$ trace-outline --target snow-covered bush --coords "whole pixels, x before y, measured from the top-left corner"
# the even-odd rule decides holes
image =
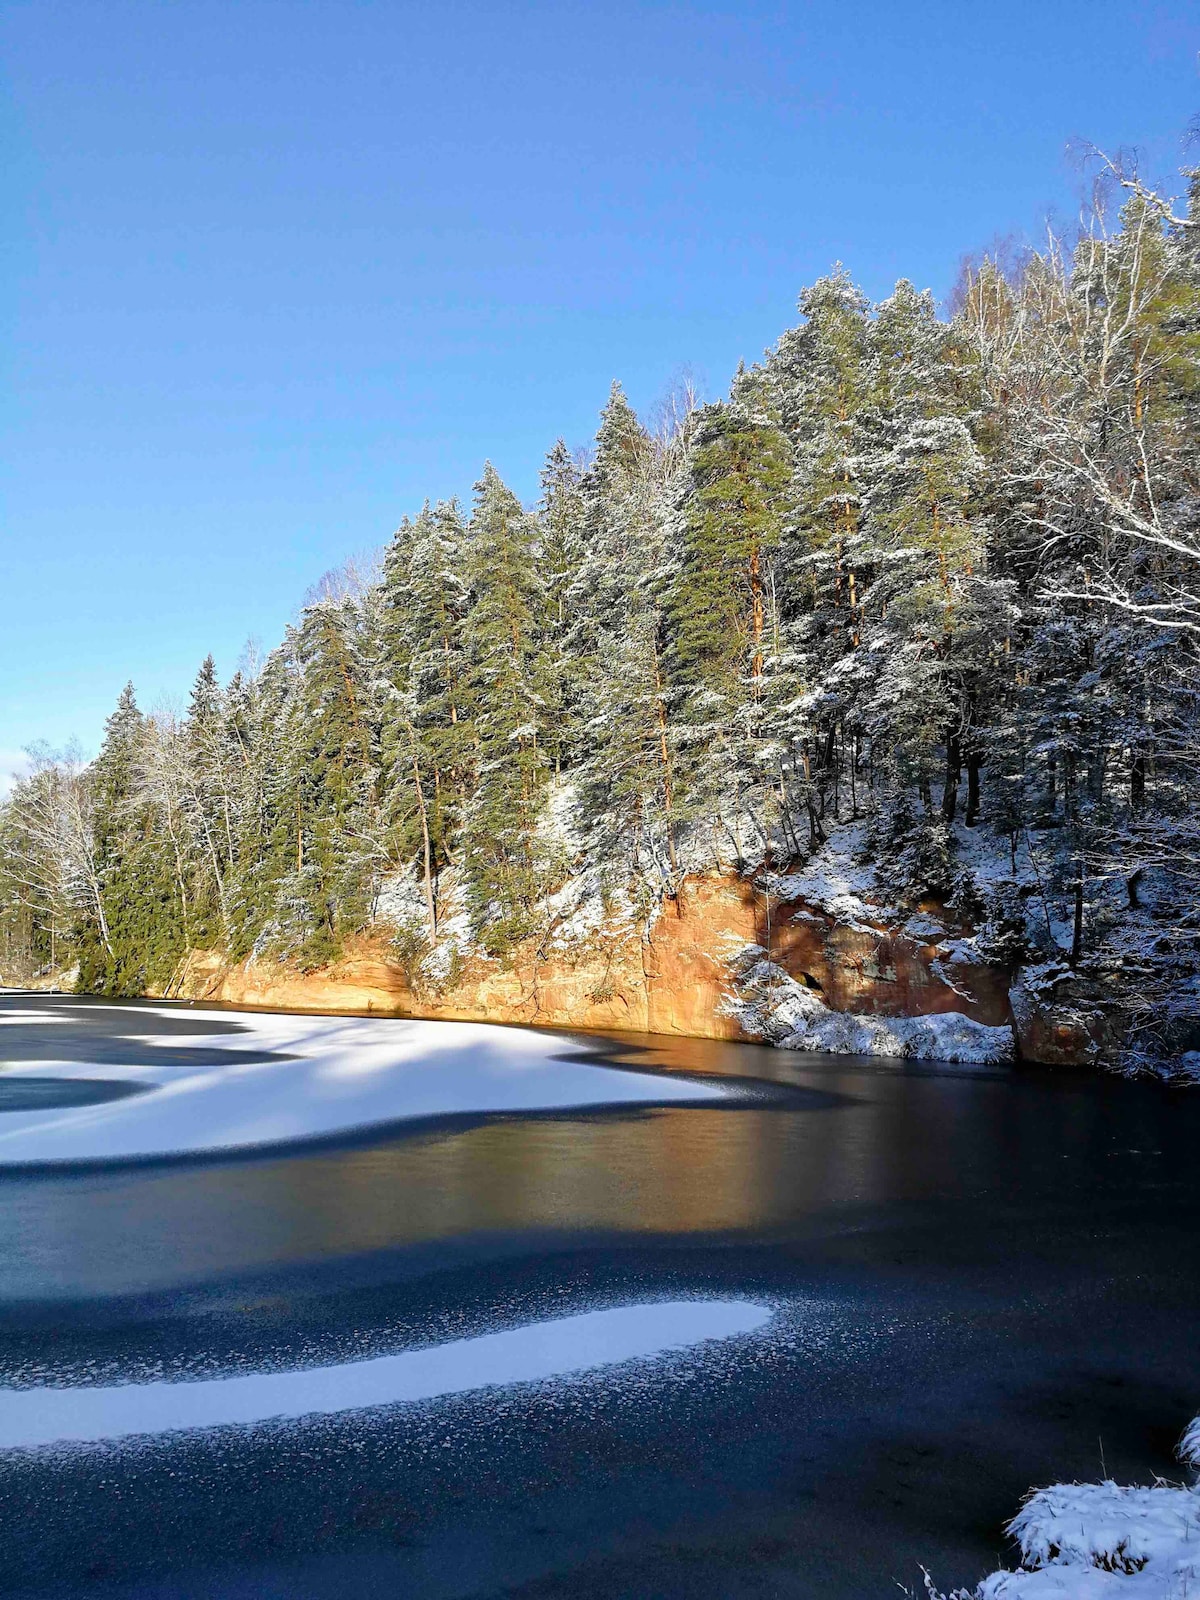
[[[941,1595],[927,1574],[925,1584],[928,1600],[1125,1600],[1194,1600],[1200,1592],[1200,1484],[1185,1486],[1160,1482],[1150,1487],[1125,1487],[1108,1480],[1098,1484],[1060,1484],[1031,1493],[1007,1530],[1020,1545],[1021,1569],[992,1573],[972,1592],[957,1590],[948,1596]],[[1200,1468],[1200,1421],[1198,1417],[1188,1428],[1180,1447],[1181,1460]]]

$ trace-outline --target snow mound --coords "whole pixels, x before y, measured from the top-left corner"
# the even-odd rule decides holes
[[[1164,1486],[1141,1488],[1104,1484],[1056,1485],[1033,1494],[1008,1529],[1019,1541],[1025,1572],[993,1574],[979,1586],[979,1600],[1039,1600],[1068,1595],[1086,1600],[1125,1596],[1157,1600],[1180,1600],[1200,1589],[1200,1493],[1195,1489]]]
[[[927,1600],[1097,1600],[1186,1600],[1200,1593],[1200,1486],[1185,1487],[1159,1483],[1152,1487],[1126,1487],[1107,1481],[1097,1484],[1059,1484],[1032,1493],[1007,1530],[1019,1543],[1023,1570],[997,1572],[984,1579],[973,1593],[961,1590],[943,1598],[926,1575]],[[1178,1453],[1190,1465],[1200,1465],[1200,1416],[1186,1431]]]
[[[125,1011],[128,1064],[103,1063],[104,1078],[142,1086],[146,1092],[90,1107],[5,1113],[0,1124],[0,1164],[123,1160],[260,1147],[334,1136],[384,1123],[459,1114],[525,1112],[602,1105],[720,1100],[728,1093],[721,1086],[627,1071],[595,1062],[586,1046],[553,1034],[496,1025],[402,1019],[366,1019],[136,1007]],[[60,1059],[8,1064],[5,1076],[93,1078],[97,1065],[64,1054]],[[182,1040],[166,1023],[156,1033],[154,1017],[177,1021],[182,1014],[196,1030]],[[0,1019],[0,1064],[5,1060],[4,1029]],[[104,1007],[105,1025],[113,1021],[113,1007]],[[34,1014],[49,1022],[52,1011]]]
[[[757,946],[748,946],[734,962],[736,992],[725,1001],[725,1013],[736,1016],[746,1035],[790,1050],[839,1054],[859,1054],[898,1058],[920,1058],[955,1063],[992,1064],[1012,1062],[1015,1052],[1012,1030],[1006,1027],[988,1027],[957,1011],[913,1017],[888,1017],[835,1012],[825,1005],[820,996],[794,979]]]

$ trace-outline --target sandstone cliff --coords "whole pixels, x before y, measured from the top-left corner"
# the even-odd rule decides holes
[[[502,964],[474,952],[442,983],[431,983],[400,957],[383,928],[358,938],[335,965],[305,974],[276,963],[250,960],[232,966],[213,953],[194,951],[182,965],[168,992],[171,996],[295,1010],[342,1011],[761,1040],[810,1049],[858,1050],[911,1055],[944,1053],[937,1040],[968,1037],[972,1044],[943,1047],[958,1059],[995,1059],[1012,1054],[1008,972],[978,960],[965,941],[949,932],[940,906],[899,924],[858,901],[850,914],[815,899],[775,897],[734,876],[690,878],[677,901],[667,901],[643,924],[615,919],[572,939],[529,941]],[[763,963],[785,983],[791,1004],[761,1004]],[[794,1026],[797,993],[807,998],[800,1010],[819,1013],[826,1023],[805,1042]],[[950,1030],[888,1028],[887,1019],[933,1018],[956,1023]],[[860,1031],[829,1029],[840,1018]],[[978,1040],[991,1036],[983,1055]]]

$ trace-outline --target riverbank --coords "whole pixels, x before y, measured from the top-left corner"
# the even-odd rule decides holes
[[[1105,1476],[1131,1485],[1180,1475],[1173,1448],[1196,1407],[1194,1329],[1200,1316],[1200,1279],[1186,1270],[1200,1225],[1200,1096],[1085,1071],[951,1067],[806,1054],[726,1041],[623,1035],[591,1042],[614,1066],[666,1084],[712,1079],[738,1093],[719,1099],[484,1113],[470,1120],[213,1159],[7,1172],[0,1219],[0,1385],[106,1386],[319,1371],[621,1307],[718,1300],[772,1308],[759,1334],[621,1368],[337,1416],[4,1455],[5,1592],[15,1600],[260,1600],[342,1600],[349,1594],[417,1593],[425,1600],[607,1600],[610,1595],[848,1600],[920,1586],[923,1563],[943,1588],[973,1585],[1005,1562],[1005,1527],[1030,1484]],[[219,1071],[264,1018],[224,1011],[212,1061],[194,1009],[21,996],[0,999],[7,1053],[47,1077],[67,1045],[101,1077],[118,1065],[153,1083],[159,1068]],[[14,1016],[30,1009],[57,1013],[43,1024]]]
[[[940,904],[907,915],[869,896],[870,873],[856,862],[862,841],[848,828],[801,873],[760,883],[730,872],[691,876],[675,895],[642,912],[598,896],[584,880],[567,883],[550,909],[546,931],[493,960],[474,941],[449,885],[434,941],[422,924],[416,881],[396,880],[381,898],[374,925],[349,944],[338,962],[307,973],[261,956],[232,964],[214,951],[190,951],[165,991],[168,996],[302,1010],[328,1010],[630,1031],[780,1044],[792,1049],[982,1061],[1012,1060],[1021,1050],[1010,999],[1013,972],[987,959],[967,925]],[[1057,1057],[1072,1062],[1080,1053],[1059,1042]]]

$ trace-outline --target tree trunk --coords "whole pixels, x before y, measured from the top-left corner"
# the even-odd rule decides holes
[[[967,827],[975,827],[978,821],[980,810],[980,777],[981,759],[978,750],[974,749],[966,756],[967,778],[968,782],[966,807],[964,820]]]
[[[955,732],[948,735],[946,745],[946,768],[941,807],[942,820],[948,825],[954,823],[957,806],[957,799],[962,767],[962,754],[959,734]]]
[[[1146,758],[1143,752],[1136,752],[1132,755],[1130,774],[1130,799],[1131,809],[1136,813],[1143,809],[1145,801],[1146,775]]]
[[[421,827],[423,855],[423,884],[431,939],[436,941],[437,931],[436,906],[433,892],[431,839],[428,823],[428,813],[417,756],[415,734],[412,725],[408,722],[407,731],[409,736],[414,788]]]
[[[761,555],[757,541],[752,548],[750,563],[750,580],[752,600],[752,625],[753,647],[752,668],[753,696],[756,701],[761,693],[761,681],[764,662],[762,644],[765,614],[764,605],[764,592],[761,570]]]
[[[678,872],[674,839],[673,816],[673,791],[665,709],[662,692],[662,684],[657,647],[653,648],[653,666],[659,751],[663,774],[663,788],[669,862],[673,878],[677,879]],[[677,896],[679,887],[677,881],[675,887]],[[677,911],[679,906],[677,897]]]
[[[1069,959],[1071,967],[1076,966],[1082,952],[1084,919],[1084,868],[1082,860],[1077,860],[1075,864],[1076,872],[1074,887],[1074,907],[1072,941]]]

